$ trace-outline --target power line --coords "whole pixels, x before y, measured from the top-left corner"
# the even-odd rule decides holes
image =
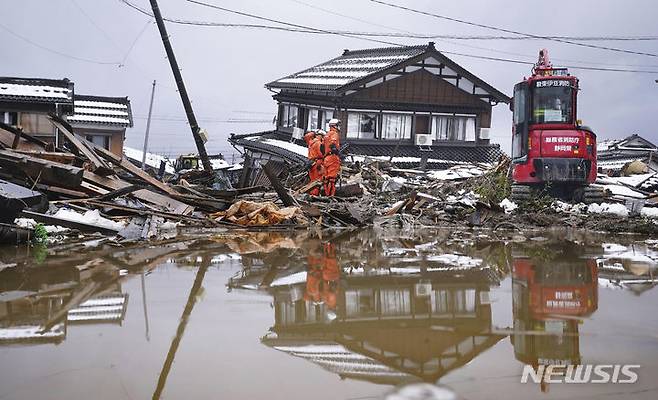
[[[275,23],[288,26],[332,34],[347,37],[396,46],[402,46],[401,44],[392,42],[385,41],[363,37],[358,35],[344,34],[322,29],[314,28],[298,24],[291,23],[277,20],[252,14],[221,7],[216,5],[195,0],[186,0],[187,2],[211,8],[243,16]]]
[[[315,34],[344,35],[353,35],[371,37],[380,37],[426,39],[444,39],[474,41],[479,40],[534,40],[546,38],[585,41],[658,41],[658,36],[554,36],[536,37],[481,35],[424,34],[400,30],[389,26],[372,23],[368,21],[332,11],[296,0],[289,0],[335,15],[376,26],[397,31],[397,33],[387,32],[373,32],[338,30],[330,30],[308,27],[307,29],[301,28],[282,27],[260,24],[228,23],[167,18],[162,18],[166,21],[176,24],[210,27],[247,28],[273,30],[302,33]],[[119,0],[123,3],[145,15],[153,17],[148,11],[125,0]],[[280,20],[275,23],[285,23]]]
[[[45,51],[67,58],[83,62],[101,65],[112,65],[119,66],[122,64],[118,62],[107,62],[89,59],[65,53],[45,46],[35,42],[30,39],[15,32],[10,29],[4,25],[0,23],[0,27],[7,32],[12,35],[35,47],[39,48]]]
[[[259,16],[229,9],[196,0],[185,0],[188,2],[228,12],[263,20],[270,22],[291,26],[296,29],[284,27],[272,27],[278,29],[287,31],[300,32],[300,28],[304,30],[304,33],[314,33],[329,34],[361,39],[399,46],[404,46],[397,43],[385,42],[377,40],[360,37],[361,33],[346,33],[339,31],[334,31],[315,28]],[[574,65],[570,65],[569,68],[597,71],[658,74],[658,71],[632,69],[610,68],[602,68]],[[534,62],[518,60],[484,56],[472,54],[466,54],[457,52],[441,51],[443,53],[464,56],[479,59],[519,64],[534,65]],[[184,24],[209,26],[214,23],[185,21],[167,18],[163,18],[169,22]],[[148,12],[131,3],[127,0],[119,0],[147,16],[151,16]],[[651,68],[658,67],[653,65],[647,65],[641,67]],[[234,26],[239,24],[230,24]],[[266,25],[262,27],[271,27]],[[536,38],[544,38],[542,37],[533,37]],[[494,51],[496,50],[484,49]]]
[[[468,25],[502,32],[524,36],[539,39],[549,40],[578,46],[598,49],[624,53],[654,57],[658,57],[658,54],[641,52],[596,45],[581,43],[569,40],[548,37],[548,36],[535,35],[488,25],[468,21],[428,12],[415,9],[378,0],[370,0],[371,2],[423,15]]]

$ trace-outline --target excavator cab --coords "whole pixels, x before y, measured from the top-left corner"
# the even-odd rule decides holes
[[[549,190],[551,195],[569,200],[596,202],[601,200],[602,191],[588,186],[596,180],[596,136],[590,128],[581,125],[577,118],[577,96],[579,88],[578,78],[569,74],[567,68],[554,68],[548,59],[548,53],[545,49],[540,51],[539,62],[534,66],[532,76],[515,85],[513,100],[511,107],[513,112],[512,145],[513,178],[512,199],[516,201],[526,201],[541,190]]]

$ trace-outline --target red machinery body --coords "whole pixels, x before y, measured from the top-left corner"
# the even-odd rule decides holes
[[[541,50],[539,61],[534,67],[532,76],[517,84],[514,88],[512,154],[514,183],[527,185],[549,183],[560,183],[584,186],[595,181],[597,173],[596,160],[596,136],[592,130],[580,124],[577,118],[577,97],[579,80],[568,73],[566,68],[553,68],[548,59],[547,50]]]

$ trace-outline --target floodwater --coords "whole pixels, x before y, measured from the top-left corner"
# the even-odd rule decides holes
[[[658,297],[657,283],[658,241],[628,236],[608,237],[584,232],[550,231],[520,234],[485,231],[405,230],[375,228],[358,231],[326,233],[258,233],[232,232],[201,239],[178,240],[156,246],[125,248],[94,243],[53,245],[48,249],[17,247],[0,249],[0,399],[430,399],[625,398],[654,399],[658,397]],[[615,383],[565,383],[565,365],[599,366]],[[635,383],[620,383],[631,376],[615,365],[627,365],[639,377]],[[525,365],[528,383],[520,383]]]

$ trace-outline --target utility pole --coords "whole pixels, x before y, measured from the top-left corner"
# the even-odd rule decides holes
[[[165,25],[156,0],[150,0],[150,2],[163,43],[177,86],[188,120],[204,170],[210,174],[212,171],[212,167],[206,151],[204,142],[200,134],[200,129],[193,111],[191,103],[178,65],[173,51]]]
[[[146,128],[144,140],[142,160],[142,170],[146,170],[146,165],[145,163],[148,144],[148,140],[151,120],[154,97],[155,88],[156,84],[156,80],[154,80],[152,86],[152,90],[150,102],[148,115]]]

